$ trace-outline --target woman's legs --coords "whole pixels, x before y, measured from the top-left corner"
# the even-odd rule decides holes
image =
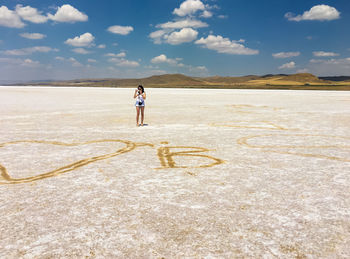
[[[145,106],[142,106],[141,109],[141,126],[143,126],[144,116],[144,112]]]
[[[136,106],[136,126],[139,126],[138,122],[139,122],[140,107]]]

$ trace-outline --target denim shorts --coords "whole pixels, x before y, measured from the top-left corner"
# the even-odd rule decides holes
[[[135,106],[138,107],[144,107],[145,105],[145,100],[144,102],[143,100],[141,105],[139,105],[139,101],[136,101]]]

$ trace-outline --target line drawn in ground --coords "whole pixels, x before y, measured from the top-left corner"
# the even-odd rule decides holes
[[[0,148],[11,145],[27,143],[33,143],[51,145],[68,146],[76,146],[97,143],[108,142],[121,143],[125,145],[125,147],[119,149],[114,152],[102,155],[85,158],[45,173],[37,174],[38,175],[22,178],[12,178],[6,167],[0,164],[0,174],[1,172],[0,184],[12,184],[27,183],[43,179],[60,175],[72,171],[89,164],[99,161],[111,158],[130,152],[139,147],[143,147],[147,146],[153,148],[157,146],[151,143],[138,143],[126,140],[112,139],[107,139],[105,140],[96,140],[84,142],[67,143],[56,141],[28,140],[8,142],[0,144]],[[197,154],[212,151],[201,147],[179,146],[166,146],[163,144],[170,144],[167,142],[162,142],[162,146],[158,148],[157,153],[161,166],[161,167],[155,169],[184,168],[203,168],[212,167],[224,163],[224,160],[203,154]],[[206,158],[212,161],[211,163],[202,164],[195,166],[179,165],[175,162],[174,157],[192,157]],[[173,149],[182,149],[182,151],[172,152]]]
[[[213,123],[209,124],[210,126],[217,127],[240,128],[256,129],[281,130],[299,130],[297,129],[289,129],[277,124],[267,121],[234,121],[236,122],[217,123]]]
[[[237,140],[237,144],[251,148],[259,150],[262,152],[266,152],[283,154],[294,155],[305,157],[312,157],[333,160],[345,162],[350,162],[350,159],[338,156],[332,155],[328,155],[313,153],[310,150],[310,153],[301,151],[299,151],[303,149],[314,150],[318,149],[325,150],[329,150],[333,149],[340,150],[350,150],[350,145],[338,144],[334,144],[336,140],[340,142],[349,141],[350,138],[346,137],[338,136],[327,135],[307,134],[263,134],[261,135],[254,135],[242,137]],[[270,145],[260,144],[252,144],[251,142],[254,140],[262,140],[273,137],[273,143],[276,143],[282,136],[282,139],[287,139],[288,137],[299,138],[299,140],[302,138],[308,139],[308,142],[311,142],[311,138],[315,139],[317,143],[328,140],[328,142],[333,142],[333,144],[279,144],[281,145],[274,144]]]

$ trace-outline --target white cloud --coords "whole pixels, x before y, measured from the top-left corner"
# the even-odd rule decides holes
[[[295,62],[291,61],[292,62],[286,63],[277,68],[282,69],[291,69],[295,68],[295,64],[296,66]]]
[[[185,19],[176,21],[172,22],[169,22],[157,25],[156,27],[158,28],[167,29],[177,29],[189,27],[194,28],[199,28],[208,27],[208,24],[199,20],[191,19]]]
[[[97,48],[102,49],[106,48],[106,45],[105,44],[101,44],[97,46]]]
[[[189,71],[193,73],[206,74],[208,73],[208,69],[204,66],[197,66],[195,67],[189,66]]]
[[[212,12],[205,10],[200,17],[207,18],[209,18],[213,16]]]
[[[218,18],[223,19],[227,19],[228,17],[228,15],[218,15]]]
[[[85,33],[72,39],[67,39],[65,42],[66,44],[71,45],[77,47],[86,47],[90,46],[95,38],[94,37],[92,34],[87,32],[88,33]]]
[[[0,9],[0,26],[3,26],[13,28],[23,28],[25,25],[21,20],[17,13],[11,10],[10,10],[5,6],[1,6]]]
[[[107,30],[110,32],[115,34],[126,35],[133,31],[134,30],[132,26],[125,26],[113,25],[115,26],[110,26]]]
[[[67,60],[70,61],[73,67],[82,67],[83,65],[74,58],[72,57]]]
[[[122,67],[138,67],[140,64],[139,63],[135,61],[131,61],[123,59],[119,61],[119,63],[118,61],[116,65]]]
[[[329,60],[321,59],[312,59],[308,62],[313,63],[319,63],[331,65],[338,65],[345,64],[350,65],[350,58],[338,59],[334,59],[334,58],[332,59],[327,59]]]
[[[275,53],[271,55],[275,58],[285,58],[296,57],[300,55],[300,52],[278,52],[280,53]]]
[[[144,66],[144,68],[149,69],[160,69],[158,68],[160,67],[151,65],[148,65]]]
[[[0,63],[5,63],[9,65],[13,65],[18,66],[18,65],[28,67],[38,67],[40,64],[40,62],[31,60],[32,59],[28,59],[10,58],[0,58]]]
[[[176,68],[184,69],[192,73],[201,74],[201,75],[206,74],[207,74],[208,70],[205,66],[196,66],[188,65],[181,63],[177,63],[183,59],[181,58],[177,58],[171,59],[173,58],[168,58],[165,54],[161,54],[161,55],[155,57],[151,59],[151,63],[154,64],[167,64],[173,67],[178,67]],[[149,68],[154,69],[154,67],[150,66],[149,67]],[[157,66],[156,69],[159,69]]]
[[[174,59],[167,58],[167,56],[163,54],[160,55],[151,59],[151,63],[155,64],[166,63],[170,64],[171,65],[176,65],[178,60]]]
[[[155,44],[160,44],[165,42],[174,45],[180,44],[184,42],[190,42],[196,39],[199,33],[194,29],[208,27],[208,24],[199,20],[195,18],[194,14],[198,14],[197,18],[198,17],[208,18],[213,16],[213,14],[210,10],[217,7],[206,5],[200,0],[186,0],[181,3],[180,7],[174,9],[173,14],[174,14],[183,18],[176,18],[175,20],[164,23],[158,24],[154,27],[160,29],[149,34],[149,36]],[[181,31],[174,31],[179,29]]]
[[[306,68],[302,69],[300,69],[295,72],[299,73],[309,73],[309,70]]]
[[[197,38],[198,33],[197,31],[192,29],[193,28],[184,28],[177,32],[176,31],[171,33],[166,39],[167,42],[172,45],[177,45],[182,43],[191,42]]]
[[[126,55],[126,53],[125,52],[121,52],[117,54],[116,57],[125,57]]]
[[[107,69],[113,71],[114,72],[115,71],[119,71],[114,67],[111,66],[107,67]]]
[[[198,67],[194,67],[197,69],[203,71],[207,71],[207,68],[204,66],[196,66]]]
[[[46,35],[39,33],[23,33],[19,34],[21,37],[34,40],[42,39],[46,37]]]
[[[164,70],[152,70],[150,71],[151,75],[160,75],[165,74],[168,72]]]
[[[111,58],[107,61],[114,63],[118,66],[123,67],[138,67],[140,65],[137,61],[133,61],[127,60],[123,58],[115,57]],[[117,56],[116,54],[115,56]]]
[[[217,51],[219,53],[231,54],[242,55],[254,55],[259,53],[259,51],[258,50],[250,49],[246,47],[242,44],[236,41],[232,41],[228,38],[224,38],[220,35],[216,36],[212,35],[210,35],[206,38],[202,38],[194,42],[197,43],[195,44],[201,45],[205,48],[206,48]]]
[[[314,53],[313,51],[313,55],[317,57],[330,57],[339,56],[339,54],[338,53],[330,52],[319,51],[315,51]]]
[[[116,57],[117,54],[112,53],[108,53],[106,54],[105,55],[105,56],[114,57]]]
[[[52,14],[48,14],[49,19],[50,19],[57,22],[67,22],[71,23],[78,22],[83,22],[88,20],[88,16],[85,14],[81,12],[72,6],[68,4],[65,4],[58,8],[57,12],[53,15]]]
[[[200,10],[205,10],[205,7],[203,3],[199,0],[187,0],[182,3],[181,4],[179,8],[175,8],[173,12],[173,14],[180,16],[192,15],[193,14]]]
[[[84,67],[84,65],[74,58],[72,57],[66,59],[66,58],[59,56],[55,57],[55,60],[62,61],[70,62],[70,64],[74,67]],[[94,59],[87,59],[87,62],[92,63],[98,62]],[[88,65],[90,64],[86,65],[87,68],[92,67]]]
[[[29,21],[33,23],[43,23],[47,22],[48,18],[48,17],[43,15],[35,8],[28,6],[23,6],[19,4],[17,5],[16,6],[16,13],[24,20]]]
[[[314,74],[326,76],[333,75],[335,76],[348,75],[350,74],[350,57],[346,58],[342,58],[320,59],[312,59],[309,61],[310,63],[308,67],[309,71],[310,71]]]
[[[295,16],[294,14],[290,13],[286,13],[285,16],[289,21],[297,21],[297,22],[305,20],[309,20],[326,21],[338,19],[340,18],[340,12],[335,8],[327,5],[321,4],[323,5],[317,5],[313,7],[308,11],[306,11],[301,15],[299,15]]]
[[[75,48],[71,50],[74,52],[80,54],[88,54],[92,52],[85,50],[87,49],[81,48]]]
[[[117,54],[113,53],[108,53],[104,56],[113,57],[125,57],[126,55],[126,53],[125,52],[121,52]]]
[[[57,52],[58,50],[59,49],[54,49],[50,47],[44,46],[37,46],[33,47],[20,49],[16,49],[4,51],[4,54],[9,55],[19,56],[22,55],[29,55],[35,52],[47,53],[53,51]]]
[[[108,62],[115,63],[120,62],[121,59],[117,58],[111,58],[107,60],[110,61]]]
[[[23,61],[21,65],[23,66],[30,67],[36,67],[40,65],[40,62],[31,60],[32,59],[26,59],[24,60]]]
[[[318,59],[310,59],[310,61],[308,62],[313,63],[321,63],[325,61],[326,60]]]
[[[159,30],[155,31],[149,34],[149,37],[154,40],[154,43],[157,44],[161,44],[162,42],[162,38],[165,34],[166,36],[166,31],[162,30]]]
[[[191,19],[183,19],[177,21],[164,23],[162,24],[158,24],[156,27],[161,29],[153,32],[149,34],[149,36],[153,41],[156,44],[160,44],[164,42],[166,42],[172,44],[177,44],[177,39],[185,33],[192,34],[193,38],[196,31],[191,28],[199,28],[208,27],[208,24],[203,22],[199,20]],[[187,29],[180,32],[175,32],[173,31],[177,29]],[[198,36],[198,32],[196,36],[193,40]],[[169,38],[170,36],[170,41],[168,40]]]

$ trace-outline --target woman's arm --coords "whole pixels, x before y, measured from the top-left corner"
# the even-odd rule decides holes
[[[135,99],[138,95],[137,94],[138,90],[136,89],[134,93],[134,97]]]
[[[146,100],[146,93],[144,92],[142,96],[144,100],[145,98]]]

